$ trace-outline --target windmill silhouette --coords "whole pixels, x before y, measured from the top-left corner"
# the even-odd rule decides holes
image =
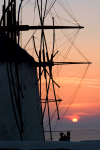
[[[49,126],[50,134],[50,138],[52,142],[52,137],[51,120],[49,103],[52,102],[54,102],[56,106],[57,117],[58,121],[60,118],[58,106],[58,102],[62,101],[60,100],[62,99],[58,99],[56,95],[55,87],[56,85],[59,89],[60,87],[54,80],[52,70],[53,66],[57,65],[76,64],[91,64],[91,62],[54,62],[54,57],[57,55],[58,51],[55,52],[55,30],[58,29],[80,29],[85,27],[79,26],[55,26],[55,21],[53,16],[52,21],[52,25],[53,26],[47,25],[45,27],[44,22],[46,15],[47,4],[47,0],[45,2],[45,8],[43,13],[43,7],[42,0],[40,5],[38,0],[37,0],[38,12],[39,13],[40,25],[36,26],[23,25],[19,25],[19,20],[20,10],[23,0],[21,0],[19,7],[18,15],[18,19],[16,22],[16,0],[9,0],[9,2],[7,8],[5,8],[6,4],[5,0],[4,1],[3,10],[3,14],[1,18],[0,24],[1,24],[0,28],[0,32],[5,40],[5,33],[8,38],[9,38],[15,43],[17,43],[17,36],[18,38],[18,44],[19,46],[19,41],[20,31],[26,31],[35,29],[36,30],[41,30],[41,35],[40,48],[39,53],[37,50],[35,41],[35,37],[33,35],[33,43],[35,52],[38,59],[38,62],[34,62],[34,66],[38,67],[39,69],[39,77],[37,81],[36,80],[36,84],[39,84],[39,97],[41,104],[42,121],[41,124],[43,125],[44,114],[45,114],[46,109],[47,107],[48,117]],[[16,104],[20,120],[20,122],[19,124],[16,116],[16,112],[13,105],[13,108],[16,120],[17,126],[18,124],[19,132],[22,140],[23,126],[23,120],[21,112],[20,99],[20,94],[23,98],[23,92],[21,88],[21,85],[19,81],[18,68],[18,63],[19,59],[18,57],[19,49],[20,48],[16,47],[15,58],[16,62],[15,63],[15,68],[17,76],[16,79],[18,83],[17,89],[18,97],[16,95],[15,85],[14,85],[12,69],[9,70],[11,71],[12,81],[13,85],[10,84],[10,79],[9,82],[10,90],[12,85],[13,86]],[[49,56],[47,41],[46,40],[45,30],[53,30],[53,39],[52,48],[52,52]],[[42,82],[42,78],[41,80],[43,74],[44,74],[46,94],[44,99],[42,99],[41,95],[41,91],[42,85],[41,87]],[[49,95],[50,85],[52,85],[53,91],[53,99],[49,99]],[[44,102],[44,108],[42,105]],[[56,2],[55,0],[53,4]],[[10,63],[10,67],[11,68],[11,64]],[[8,70],[8,74],[9,76],[9,72]],[[7,18],[6,16],[7,13]],[[7,21],[7,25],[6,23]],[[17,21],[17,25],[16,23]]]

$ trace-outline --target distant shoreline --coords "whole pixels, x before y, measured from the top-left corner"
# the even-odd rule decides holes
[[[54,131],[50,131],[53,132],[64,132],[71,131],[69,132],[73,131],[75,131],[79,130],[77,131],[82,130],[86,130],[91,131],[96,130],[100,130],[100,128],[81,128],[79,129],[69,129],[65,130],[67,129],[62,129]],[[51,132],[47,130],[45,131],[43,132]]]

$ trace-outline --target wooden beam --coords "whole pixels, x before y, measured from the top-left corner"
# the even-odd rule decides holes
[[[5,27],[1,26],[0,28],[1,32],[2,30],[9,31],[16,31],[14,30],[19,31],[23,31],[34,30],[45,29],[49,29],[47,30],[52,29],[78,29],[76,28],[81,29],[85,27],[79,26],[34,26],[24,25],[20,25],[18,26],[14,27],[16,26],[8,26],[10,27],[6,26]]]

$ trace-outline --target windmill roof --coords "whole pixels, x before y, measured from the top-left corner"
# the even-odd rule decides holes
[[[7,36],[4,41],[2,35],[0,35],[0,61],[3,62],[9,61],[11,62],[15,62],[17,59],[19,63],[24,62],[28,62],[32,64],[32,65],[36,65],[34,64],[36,63],[33,57],[29,55],[26,51],[19,46],[17,45],[19,44],[15,44],[15,43],[10,40],[12,39],[7,39]]]

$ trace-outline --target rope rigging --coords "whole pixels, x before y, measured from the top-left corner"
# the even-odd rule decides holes
[[[84,73],[81,74],[79,77],[82,76],[82,78],[78,86],[72,95],[69,100],[67,101],[67,103],[65,103],[65,105],[62,108],[61,107],[59,111],[61,111],[65,107],[65,105],[67,105],[68,101],[70,101],[70,103],[68,107],[66,110],[63,114],[60,120],[62,120],[61,123],[60,123],[60,121],[59,122],[60,124],[62,123],[63,120],[62,120],[64,115],[66,114],[71,105],[72,104],[78,92],[85,76],[86,72],[87,72],[89,65],[86,67],[79,72],[78,73],[82,72],[85,69]],[[52,113],[51,121],[55,115],[56,110]],[[57,125],[56,124],[54,129],[53,132],[56,130],[56,127]],[[46,128],[48,127],[48,125],[45,126],[45,130],[46,130]],[[83,76],[82,75],[83,74]],[[57,121],[58,122],[58,121]],[[59,126],[60,126],[60,125]],[[58,128],[57,129],[58,129]]]
[[[65,116],[71,105],[76,97],[81,86],[84,78],[89,67],[89,64],[86,69],[80,82],[77,88],[74,92],[73,94],[67,102],[65,105],[69,102],[68,101],[70,101],[70,103],[68,107],[64,113],[63,112],[62,118],[58,123],[56,120],[56,124],[54,130],[54,132],[56,128],[57,130],[60,126],[64,118],[63,117],[64,116]],[[63,110],[64,105],[60,110],[60,112],[62,108]]]
[[[48,10],[47,10],[45,15],[44,18],[46,18],[46,17],[50,12],[56,1],[56,0],[53,1],[53,3],[52,1],[50,5],[52,6],[49,6]],[[35,30],[30,38],[24,47],[24,50],[28,44],[36,32],[36,30]],[[57,14],[56,16],[58,16]],[[41,7],[40,8],[41,10]]]
[[[69,14],[69,15],[77,24],[78,26],[79,24],[76,19],[71,9],[70,8],[71,13],[70,13],[61,0],[60,1],[59,3],[59,0],[57,1],[59,4],[63,9],[64,11],[65,9],[65,12]],[[67,2],[67,4],[68,4],[68,3]],[[69,5],[68,6],[69,8]]]
[[[68,49],[65,53],[64,58],[62,58],[61,62],[64,62],[66,59],[73,45],[74,41],[76,38],[78,33],[75,33],[77,34],[73,37],[73,41],[70,45]],[[62,67],[61,65],[58,70],[59,73]],[[66,45],[62,51],[66,48],[67,45]],[[62,53],[62,52],[61,51],[61,53]],[[55,71],[56,73],[56,70]],[[56,74],[56,76],[57,76],[57,75]]]

